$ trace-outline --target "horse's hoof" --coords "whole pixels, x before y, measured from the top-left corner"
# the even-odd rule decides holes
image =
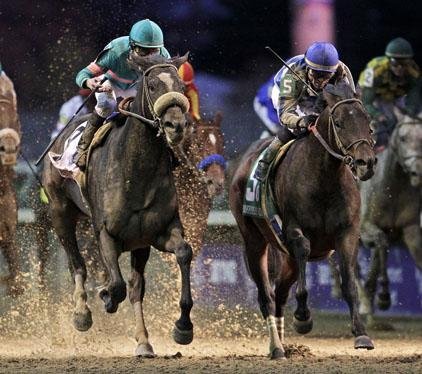
[[[293,320],[293,324],[295,329],[297,333],[302,334],[306,334],[310,332],[312,330],[313,326],[313,322],[312,317],[309,317],[309,319],[305,321],[298,320],[294,315]]]
[[[187,345],[191,343],[193,339],[193,329],[187,330],[180,330],[175,324],[173,331],[173,338],[176,343],[183,345]]]
[[[279,348],[276,348],[271,352],[270,357],[271,360],[275,360],[286,359],[284,350]]]
[[[92,315],[90,310],[88,310],[87,313],[77,313],[75,312],[73,316],[73,322],[74,326],[78,331],[83,332],[87,331],[91,328],[93,324]]]
[[[109,293],[106,289],[104,289],[100,291],[99,295],[102,300],[103,300],[105,309],[107,313],[115,313],[118,309],[118,303],[114,303]]]
[[[377,297],[377,305],[380,310],[388,310],[391,306],[391,300],[390,293],[379,293]]]
[[[374,345],[371,339],[366,335],[362,335],[355,338],[354,348],[357,349],[365,349],[370,350],[374,349]]]
[[[151,345],[149,343],[145,343],[143,344],[139,344],[136,349],[135,352],[135,356],[137,357],[148,358],[152,358],[156,357],[156,356]]]

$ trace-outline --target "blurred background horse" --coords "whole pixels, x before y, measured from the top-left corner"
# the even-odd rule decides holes
[[[391,304],[387,266],[389,247],[395,244],[404,244],[408,249],[418,268],[422,271],[422,213],[421,209],[422,195],[422,109],[415,118],[397,113],[399,120],[393,132],[387,149],[378,155],[378,164],[374,177],[368,182],[361,185],[362,208],[361,213],[361,239],[364,246],[371,249],[371,260],[369,272],[361,294],[362,312],[368,315],[368,323],[373,324],[374,303],[375,295],[379,285],[380,289],[378,294],[377,305],[382,310],[388,309]]]
[[[0,72],[0,213],[0,248],[8,266],[9,274],[1,279],[6,284],[8,294],[15,295],[22,293],[23,289],[21,283],[18,278],[20,267],[19,251],[15,243],[15,239],[17,222],[17,206],[15,189],[14,185],[15,173],[13,168],[16,163],[20,142],[20,124],[17,112],[17,102],[16,95],[12,81],[7,76],[4,72]]]

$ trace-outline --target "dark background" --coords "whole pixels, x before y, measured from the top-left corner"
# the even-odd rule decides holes
[[[6,72],[14,81],[23,128],[23,150],[34,159],[49,141],[49,134],[57,118],[58,110],[63,102],[78,91],[74,81],[76,73],[93,59],[112,38],[128,34],[133,23],[147,17],[157,22],[163,28],[167,50],[172,54],[191,52],[191,60],[198,74],[198,85],[201,93],[202,111],[211,116],[216,110],[224,110],[223,126],[226,136],[227,153],[231,154],[258,136],[263,128],[252,107],[253,98],[260,85],[282,66],[263,48],[269,44],[284,57],[290,57],[291,1],[285,1],[169,0],[141,1],[107,0],[98,1],[0,0],[0,59]],[[406,37],[412,44],[416,53],[416,61],[420,63],[422,43],[421,32],[422,2],[390,0],[336,0],[336,43],[342,60],[350,67],[355,79],[370,59],[383,53],[386,43],[395,36]]]

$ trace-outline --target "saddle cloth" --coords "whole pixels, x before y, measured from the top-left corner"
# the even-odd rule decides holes
[[[53,165],[59,172],[62,177],[74,179],[80,171],[78,167],[74,162],[74,157],[77,151],[77,146],[82,133],[86,126],[86,120],[76,128],[71,134],[65,142],[63,152],[62,154],[58,154],[50,151],[48,155]]]
[[[78,167],[74,162],[74,157],[77,151],[77,145],[87,122],[85,121],[74,130],[65,142],[63,152],[62,154],[57,154],[53,152],[48,153],[50,159],[53,165],[59,172],[62,177],[74,179],[82,187],[80,182],[85,181],[85,173],[80,171]],[[88,150],[87,161],[87,167],[93,149],[94,149],[100,145],[106,137],[112,127],[113,123],[114,122],[110,121],[100,127],[96,132]]]
[[[262,182],[254,177],[257,166],[264,154],[265,148],[261,153],[252,166],[248,179],[244,196],[242,211],[243,215],[263,219],[266,221],[278,243],[280,247],[285,253],[289,255],[289,253],[283,242],[282,223],[281,219],[277,210],[272,186],[274,173],[277,166],[281,161],[295,139],[294,139],[280,147],[276,156],[269,167],[268,177]]]

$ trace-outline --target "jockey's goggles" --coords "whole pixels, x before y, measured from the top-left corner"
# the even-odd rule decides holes
[[[133,52],[140,56],[146,56],[158,53],[159,52],[159,48],[149,48],[143,47],[134,43],[130,43],[130,47]]]
[[[312,69],[309,69],[309,74],[311,78],[318,81],[322,81],[329,80],[334,74],[335,73],[324,71],[320,71]]]
[[[390,59],[389,57],[390,66],[393,68],[404,67],[402,68],[409,66],[412,60],[413,59],[405,58],[395,58],[391,57]]]

